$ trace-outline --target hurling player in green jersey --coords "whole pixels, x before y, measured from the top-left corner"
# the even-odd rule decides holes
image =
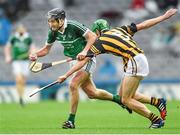
[[[29,60],[28,59],[29,53],[33,53],[31,52],[34,51],[35,47],[34,48],[33,42],[31,37],[28,33],[24,25],[18,25],[16,29],[16,30],[15,34],[12,35],[8,43],[5,47],[5,59],[6,63],[11,63],[12,61],[13,72],[15,76],[16,85],[18,94],[20,99],[20,104],[23,105],[24,105],[23,100],[23,95],[25,87],[25,82],[26,78],[29,74],[29,70],[28,68],[29,64]]]
[[[123,104],[124,104],[141,116],[146,118],[150,120],[151,124],[149,128],[160,128],[164,126],[166,116],[167,112],[166,107],[166,100],[162,98],[162,99],[146,97],[145,95],[141,95],[140,93],[136,93],[141,80],[149,74],[149,68],[147,59],[142,50],[138,48],[136,43],[133,39],[133,35],[137,32],[142,30],[147,29],[159,23],[168,19],[177,13],[177,9],[170,9],[162,15],[142,22],[137,24],[133,23],[130,25],[118,27],[108,30],[107,27],[103,27],[106,23],[105,21],[99,20],[94,23],[95,25],[94,30],[99,37],[93,45],[92,43],[91,49],[86,53],[89,55],[93,55],[108,54],[112,54],[123,58],[124,64],[124,75],[121,84],[119,95],[122,96],[121,100]],[[83,67],[86,62],[91,58],[87,57],[82,60],[78,61],[65,75],[60,76],[57,80],[60,84],[64,81],[71,75]],[[155,106],[159,109],[160,113],[160,117],[154,113],[149,110],[144,104],[151,102],[150,104]]]
[[[49,28],[48,37],[44,47],[35,53],[30,55],[29,57],[32,61],[37,59],[38,57],[42,57],[48,54],[51,48],[56,40],[64,47],[64,55],[68,57],[75,58],[80,59],[78,60],[84,59],[88,51],[97,38],[95,34],[86,27],[77,21],[67,20],[65,16],[65,12],[59,8],[55,8],[48,12],[48,20]],[[70,103],[71,107],[70,108],[70,113],[68,119],[63,123],[62,127],[65,128],[75,128],[75,117],[78,105],[79,99],[79,95],[78,88],[81,87],[86,94],[87,94],[89,98],[104,100],[109,100],[117,103],[121,105],[124,107],[120,102],[120,97],[117,95],[113,95],[105,90],[97,89],[96,88],[92,80],[92,76],[91,76],[95,68],[96,64],[95,56],[87,62],[81,70],[74,74],[74,75],[69,85],[71,98]],[[78,61],[74,61],[70,63],[71,68]]]

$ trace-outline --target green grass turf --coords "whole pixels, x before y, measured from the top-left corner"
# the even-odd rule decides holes
[[[68,117],[69,103],[67,102],[63,103],[59,103],[54,101],[47,101],[43,102],[34,104],[28,104],[23,108],[16,104],[0,104],[0,133],[14,133],[12,134],[19,133],[23,134],[30,133],[28,134],[42,133],[51,134],[49,133],[68,134],[84,134],[88,133],[93,134],[105,134],[103,133],[110,134],[121,134],[125,133],[136,134],[165,134],[180,133],[180,111],[179,104],[180,106],[180,101],[174,101],[168,102],[168,114],[167,119],[165,125],[162,129],[147,129],[150,124],[149,120],[146,119],[134,113],[131,115],[114,103],[106,101],[80,102],[76,118],[76,129],[62,129],[61,126],[62,122]],[[148,106],[152,111],[158,113],[155,108]]]

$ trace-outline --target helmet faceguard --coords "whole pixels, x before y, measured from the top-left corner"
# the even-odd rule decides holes
[[[57,8],[50,10],[47,14],[48,21],[50,19],[57,19],[55,20],[60,19],[65,19],[65,11],[61,9]]]
[[[109,24],[106,20],[102,19],[99,19],[97,20],[93,23],[91,31],[92,30],[94,32],[96,32],[97,29],[100,33],[101,32],[105,30],[109,30],[110,28]]]

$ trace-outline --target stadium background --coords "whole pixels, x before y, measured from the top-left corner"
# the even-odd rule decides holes
[[[137,23],[142,21],[162,14],[168,7],[162,7],[162,9],[152,4],[153,0],[143,0],[147,5],[143,8],[144,11],[132,16],[131,13],[136,11],[130,5],[133,0],[63,0],[65,1],[59,0],[27,0],[30,8],[26,11],[21,11],[17,16],[17,18],[11,18],[13,29],[20,23],[24,24],[33,38],[35,45],[39,48],[43,46],[45,42],[48,28],[46,14],[51,9],[57,7],[64,8],[68,19],[76,20],[84,24],[91,29],[91,25],[97,18],[105,18],[110,22],[112,27],[133,22]],[[166,30],[164,35],[168,35],[171,27],[175,28],[177,31],[174,38],[179,36],[179,13],[169,20],[162,23],[150,29],[137,33],[134,37],[140,47],[144,50],[149,62],[150,70],[150,74],[142,83],[138,90],[150,96],[164,97],[170,100],[180,100],[180,68],[179,70],[180,62],[179,48],[173,50],[170,43],[164,46],[156,47],[152,45],[157,33],[161,30]],[[61,85],[57,85],[42,92],[31,98],[27,97],[32,89],[43,86],[55,80],[60,75],[61,75],[67,71],[68,64],[63,64],[43,71],[35,74],[31,73],[28,79],[25,92],[24,97],[26,103],[33,102],[39,102],[50,99],[58,101],[68,101],[69,96],[68,93],[67,81]],[[104,88],[112,93],[117,93],[119,82],[122,76],[122,59],[112,56],[102,55],[97,58],[97,69],[93,76],[93,77],[98,88]],[[15,88],[14,80],[10,65],[6,64],[4,61],[3,45],[0,45],[0,56],[0,104],[18,102],[18,97]],[[63,47],[56,42],[49,55],[38,60],[42,62],[48,62],[66,58],[62,55]],[[114,75],[107,74],[109,73],[101,75],[101,71],[103,64],[107,62],[108,60],[117,69]],[[85,102],[87,99],[86,95],[81,90],[80,99]],[[174,45],[179,46],[180,42],[176,41]],[[146,2],[150,2],[149,7]]]

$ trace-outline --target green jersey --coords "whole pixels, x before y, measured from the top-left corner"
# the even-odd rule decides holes
[[[75,21],[66,20],[65,18],[64,27],[64,31],[62,32],[49,30],[47,41],[47,45],[48,44],[52,45],[56,40],[60,42],[64,47],[64,55],[72,58],[76,57],[78,53],[79,53],[83,50],[86,45],[86,40],[84,36],[87,33],[88,29],[83,25]]]
[[[22,36],[19,35],[19,33],[17,33],[11,37],[9,42],[10,42],[11,47],[12,49],[11,48],[12,59],[15,60],[24,60],[28,59],[29,51],[30,47],[32,43],[32,38],[28,35],[30,34],[26,33]]]

